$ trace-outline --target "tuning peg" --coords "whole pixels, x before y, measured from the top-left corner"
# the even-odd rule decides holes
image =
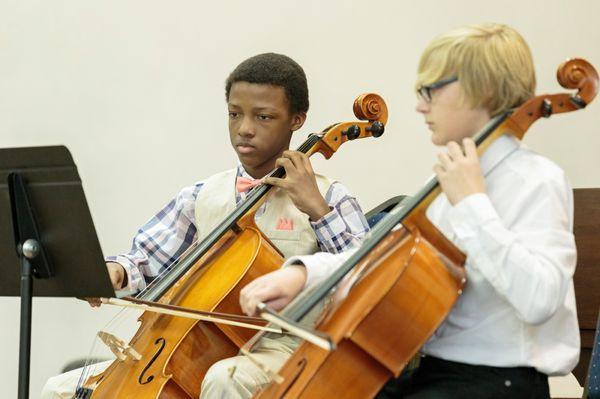
[[[361,130],[359,126],[357,125],[350,125],[347,130],[342,132],[342,136],[343,135],[347,136],[349,140],[353,140],[359,137],[360,135]]]
[[[384,124],[378,121],[374,121],[370,126],[365,129],[369,132],[370,132],[373,137],[379,137],[384,134],[385,128]]]

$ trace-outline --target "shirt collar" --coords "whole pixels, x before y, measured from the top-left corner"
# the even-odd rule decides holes
[[[251,179],[255,179],[249,175],[246,171],[241,163],[237,165],[237,177],[243,177]]]

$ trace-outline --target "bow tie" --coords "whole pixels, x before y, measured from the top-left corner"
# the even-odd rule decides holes
[[[262,184],[262,179],[255,179],[247,178],[242,176],[238,176],[236,180],[236,191],[239,193],[245,192],[253,188],[254,187]]]

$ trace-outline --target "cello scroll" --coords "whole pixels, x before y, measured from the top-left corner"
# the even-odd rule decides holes
[[[353,109],[355,116],[360,120],[366,122],[344,122],[335,124],[330,126],[320,133],[321,139],[308,155],[318,152],[328,159],[333,155],[341,145],[349,140],[371,137],[379,137],[383,134],[388,118],[388,112],[386,103],[381,96],[373,93],[366,93],[357,97],[354,102]]]
[[[578,110],[583,108],[593,101],[598,92],[599,86],[599,78],[598,73],[594,67],[584,59],[578,58],[572,58],[562,63],[557,70],[557,79],[561,86],[567,89],[578,89],[577,93],[573,94],[568,93],[564,93],[549,95],[540,95],[532,98],[517,110],[514,113],[511,117],[511,127],[512,132],[517,138],[522,139],[525,133],[534,122],[541,117],[548,117],[554,114],[569,112]]]

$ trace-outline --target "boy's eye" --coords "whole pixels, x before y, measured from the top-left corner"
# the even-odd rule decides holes
[[[269,115],[260,114],[259,116],[258,114],[258,119],[261,120],[269,120],[273,118]]]
[[[237,118],[239,114],[240,113],[235,112],[231,112],[231,111],[227,114],[229,114],[229,118],[234,119],[232,118]]]

